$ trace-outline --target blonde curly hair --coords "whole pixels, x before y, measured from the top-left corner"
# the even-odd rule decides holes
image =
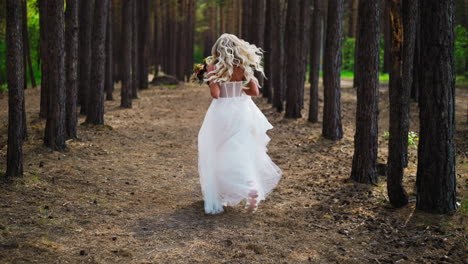
[[[254,75],[254,70],[259,72],[264,76],[265,76],[262,63],[263,51],[262,49],[241,39],[234,35],[225,33],[220,36],[213,46],[212,51],[212,56],[207,57],[206,61],[208,65],[213,64],[215,69],[210,72],[209,77],[204,79],[205,82],[213,81],[216,82],[229,82],[232,75],[234,66],[242,67],[244,70],[245,83],[249,83],[251,80],[255,82],[258,87],[260,87],[258,80]]]

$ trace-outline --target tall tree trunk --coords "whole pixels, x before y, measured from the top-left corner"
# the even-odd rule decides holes
[[[342,138],[343,134],[341,118],[341,94],[340,90],[341,56],[342,19],[343,7],[343,0],[330,0],[328,3],[327,22],[326,35],[326,42],[324,54],[324,71],[323,75],[324,93],[324,101],[323,124],[322,134],[325,138],[333,140],[338,140]]]
[[[310,47],[310,24],[311,16],[310,18],[311,13],[312,3],[310,0],[301,0],[301,14],[300,21],[302,30],[303,29],[301,45],[302,57],[301,55],[302,71],[301,75],[302,77],[302,82],[300,86],[300,90],[299,95],[300,96],[299,101],[302,110],[304,107],[304,90],[307,73],[308,52]]]
[[[91,82],[89,96],[89,101],[86,123],[97,125],[104,125],[104,93],[105,77],[106,73],[105,69],[106,57],[106,49],[105,45],[106,35],[106,27],[108,22],[107,18],[109,9],[108,0],[100,0],[95,3],[94,14],[92,42],[92,59],[93,63],[91,69]]]
[[[417,2],[410,0],[395,0],[391,3],[392,43],[392,56],[394,61],[390,73],[390,84],[389,88],[390,102],[390,126],[389,151],[387,175],[387,186],[390,202],[396,207],[400,207],[408,204],[408,196],[402,184],[404,169],[407,165],[408,161],[407,157],[409,124],[409,100],[412,82],[413,62],[416,27]]]
[[[31,85],[34,89],[36,86],[36,82],[33,69],[31,56],[29,40],[27,14],[27,4],[26,0],[22,0],[23,4],[22,3],[23,18],[24,16],[23,23],[23,35],[24,41],[23,39],[24,55],[25,60],[27,63],[27,67],[28,67],[31,84]],[[27,83],[26,78],[25,79],[25,88]],[[23,74],[26,74],[26,70],[25,73]]]
[[[354,139],[354,152],[352,166],[351,178],[357,182],[377,184],[377,172],[376,167],[378,143],[378,110],[379,78],[379,41],[380,37],[379,26],[379,7],[380,3],[377,1],[359,1],[357,38],[358,42],[356,43],[358,54],[357,68],[359,72],[367,73],[360,75],[359,84],[357,91],[356,128]]]
[[[271,79],[272,66],[271,59],[271,51],[272,47],[271,30],[275,25],[271,13],[271,9],[272,1],[266,1],[266,22],[264,40],[264,45],[263,49],[267,51],[264,55],[265,66],[264,67],[264,72],[268,79],[264,80],[262,92],[263,97],[267,98],[270,104],[272,100]]]
[[[154,60],[153,62],[155,70],[154,75],[155,79],[156,78],[159,72],[159,67],[161,63],[160,52],[161,47],[161,43],[160,38],[161,40],[160,21],[161,17],[160,16],[160,11],[161,13],[160,7],[161,5],[160,0],[157,0],[154,4],[154,27],[153,31],[154,35],[154,40],[153,45],[154,43],[153,52]]]
[[[282,112],[284,108],[283,104],[284,98],[285,69],[284,68],[285,58],[284,53],[284,39],[283,35],[285,22],[285,18],[284,13],[282,10],[282,0],[271,0],[272,17],[276,18],[278,22],[276,26],[271,28],[271,36],[272,42],[271,53],[271,57],[275,59],[275,63],[272,64],[272,71],[270,75],[271,82],[273,94],[273,106],[276,108],[277,112]]]
[[[132,55],[131,51],[132,41],[132,16],[133,12],[132,8],[135,0],[122,0],[122,41],[121,39],[122,47],[122,57],[123,55],[121,71],[122,70],[121,77],[122,75],[121,100],[121,107],[126,108],[132,108],[132,90],[131,67]]]
[[[348,37],[351,38],[355,38],[356,36],[357,25],[358,15],[358,6],[359,0],[350,0],[349,7],[350,7],[349,12],[348,32]]]
[[[313,12],[311,30],[310,39],[311,37],[310,60],[310,75],[309,79],[310,83],[310,99],[308,121],[314,123],[318,122],[318,94],[320,65],[320,61],[322,38],[322,12],[321,7],[320,0],[314,0]]]
[[[50,73],[49,80],[49,100],[50,104],[49,111],[47,118],[45,130],[44,145],[54,150],[61,151],[66,149],[65,116],[65,64],[64,58],[65,52],[64,27],[64,0],[47,0],[45,5],[47,10],[48,20],[48,37],[47,46],[49,58],[49,67]]]
[[[303,28],[301,22],[301,0],[288,0],[287,14],[286,31],[285,35],[286,49],[289,52],[286,58],[287,100],[285,117],[290,118],[301,118],[301,104],[300,100],[301,98],[300,94],[304,78],[302,60],[303,52],[301,43],[303,40]]]
[[[410,98],[415,101],[417,102],[419,100],[420,83],[420,77],[419,72],[421,67],[420,65],[421,61],[420,56],[421,52],[420,21],[420,0],[414,0],[416,7],[417,5],[415,17],[416,22],[415,37],[415,41],[413,69],[413,82],[412,82]]]
[[[108,16],[106,34],[106,63],[105,84],[106,100],[113,100],[114,80],[114,71],[113,48],[113,4],[114,0],[108,0]]]
[[[16,0],[7,0],[6,5],[6,64],[8,91],[8,135],[7,158],[7,168],[5,177],[23,176],[23,156],[22,149],[23,137],[22,133],[23,127],[23,118],[26,118],[23,114],[24,100],[24,75],[25,67],[23,57],[23,38],[22,31],[23,27],[22,20],[23,20],[21,2]]]
[[[253,7],[253,0],[242,0],[242,38],[248,42],[252,41],[251,33],[252,25],[251,23],[254,21],[252,21],[253,15],[252,17]]]
[[[421,87],[424,87],[424,93],[420,93],[420,137],[418,149],[418,167],[416,183],[417,187],[417,194],[416,209],[436,213],[452,213],[457,209],[456,201],[455,150],[454,130],[455,126],[455,89],[454,66],[454,0],[425,0],[420,2],[421,18],[421,62],[424,67],[420,72]]]
[[[389,1],[387,0],[383,0],[384,2],[383,6],[384,10],[382,20],[383,18],[382,26],[383,24],[384,45],[384,56],[383,71],[384,73],[388,73],[391,66],[391,59],[392,61],[391,52],[391,33],[390,16],[390,12]]]
[[[40,26],[40,46],[41,68],[41,74],[42,72],[41,81],[40,109],[39,118],[47,118],[48,110],[49,106],[48,95],[48,86],[49,88],[48,81],[49,72],[48,61],[49,57],[47,47],[48,36],[46,35],[48,26],[47,17],[48,17],[46,7],[46,0],[39,0],[39,9],[40,17],[39,15],[40,22],[39,20]]]
[[[66,47],[66,139],[77,138],[77,90],[78,52],[78,17],[79,5],[78,7],[79,0],[67,0],[66,3],[65,23],[66,27],[65,35]]]
[[[87,113],[88,101],[88,96],[90,84],[91,67],[92,63],[91,58],[91,44],[92,24],[93,18],[92,13],[94,4],[94,0],[80,0],[79,29],[79,58],[78,81],[78,89],[79,96],[78,101],[81,107],[80,109],[80,113],[85,115]]]
[[[133,2],[132,9],[132,66],[132,75],[131,73],[132,81],[132,98],[137,100],[138,96],[138,90],[140,89],[139,76],[140,65],[139,62],[140,57],[138,55],[139,51],[139,36],[141,31],[139,27],[139,23],[138,23],[140,19],[139,14],[140,4],[138,3],[142,0],[137,0]]]
[[[254,12],[252,18],[252,24],[250,25],[251,29],[251,42],[257,46],[263,48],[264,44],[265,22],[265,17],[266,5],[265,0],[254,0],[253,3],[252,12]],[[263,86],[263,76],[260,72],[256,72],[255,77],[257,78],[260,85]],[[263,88],[262,91],[263,93]]]
[[[140,27],[139,42],[139,52],[138,54],[139,58],[138,63],[139,61],[139,82],[140,86],[139,89],[148,89],[148,67],[149,49],[150,23],[150,12],[151,10],[149,4],[149,0],[139,0],[138,3],[140,6],[140,16],[139,20],[140,24],[139,29]]]

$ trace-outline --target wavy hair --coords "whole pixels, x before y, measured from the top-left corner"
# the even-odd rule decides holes
[[[244,70],[244,76],[246,83],[250,82],[252,80],[260,87],[258,80],[254,75],[254,70],[259,72],[265,77],[262,64],[263,50],[260,48],[243,40],[232,34],[225,33],[221,35],[212,47],[212,56],[207,57],[206,60],[207,64],[214,64],[215,68],[210,74],[210,76],[203,81],[207,82],[211,81],[218,82],[229,82],[232,75],[234,66],[242,67]]]

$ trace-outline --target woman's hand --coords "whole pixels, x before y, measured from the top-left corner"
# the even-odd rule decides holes
[[[249,84],[249,88],[243,88],[243,90],[247,95],[254,96],[259,96],[259,91],[258,87],[254,81],[252,80],[250,80]]]

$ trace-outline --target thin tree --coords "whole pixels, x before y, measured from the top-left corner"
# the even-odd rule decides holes
[[[108,18],[106,30],[106,63],[105,84],[106,100],[113,100],[114,80],[114,74],[113,45],[113,0],[109,0],[108,3]]]
[[[24,114],[23,116],[24,98],[24,75],[25,67],[23,57],[23,37],[22,32],[23,28],[22,21],[23,20],[21,2],[16,0],[7,0],[6,5],[6,64],[8,91],[8,135],[7,158],[7,168],[5,177],[23,176],[23,157],[22,148],[23,138],[22,134]]]
[[[140,5],[139,12],[140,13],[139,17],[139,26],[140,30],[139,39],[139,49],[138,56],[140,57],[138,61],[139,65],[139,83],[140,85],[139,89],[148,89],[148,69],[149,47],[150,25],[150,10],[151,12],[149,0],[139,0],[138,3]]]
[[[64,25],[64,0],[47,0],[45,4],[48,16],[48,38],[47,45],[49,60],[49,69],[50,75],[48,78],[49,85],[48,89],[50,105],[46,123],[44,141],[44,145],[54,150],[60,151],[65,150],[66,147],[65,138],[66,140],[65,125],[65,62],[64,58],[65,52]]]
[[[272,100],[273,94],[271,87],[271,79],[272,66],[271,59],[272,59],[271,55],[272,44],[271,33],[272,29],[275,25],[271,12],[272,5],[272,1],[266,1],[265,27],[264,38],[264,45],[263,49],[268,51],[264,53],[264,58],[265,64],[264,68],[265,74],[268,79],[264,80],[262,92],[263,97],[267,98],[270,104]]]
[[[357,89],[356,128],[354,139],[354,152],[352,166],[351,178],[357,182],[366,183],[377,183],[377,173],[376,169],[378,142],[378,109],[379,65],[379,5],[378,1],[359,1],[358,14],[357,43],[356,44],[358,53],[356,66],[359,72],[365,72],[366,74],[359,75],[359,85]]]
[[[341,58],[342,19],[343,7],[343,0],[330,0],[328,3],[327,22],[326,33],[326,41],[324,53],[323,75],[324,95],[324,101],[323,124],[322,134],[325,138],[333,140],[338,140],[342,138],[343,134],[341,118],[341,94],[340,90]]]
[[[25,65],[27,65],[27,70],[28,68],[31,84],[34,89],[36,86],[36,82],[33,69],[31,55],[30,49],[28,29],[27,10],[27,4],[26,0],[22,0],[23,22],[23,36],[24,40],[23,41],[24,55]],[[25,82],[25,88],[27,83],[26,78],[24,78]],[[26,77],[26,70],[24,73]]]
[[[139,51],[139,42],[140,38],[139,37],[141,30],[138,22],[140,18],[139,15],[140,4],[138,3],[142,0],[133,1],[132,6],[132,46],[131,50],[132,54],[131,56],[132,62],[131,61],[132,68],[131,72],[132,82],[132,98],[137,100],[138,96],[138,90],[140,89],[139,76],[139,68],[140,64],[139,62],[140,56],[138,56]]]
[[[66,135],[67,139],[73,138],[77,138],[77,89],[78,81],[77,83],[78,61],[78,10],[79,12],[78,0],[67,0],[66,4],[65,23],[66,27],[65,31],[66,51]]]
[[[308,121],[314,123],[318,122],[318,95],[320,63],[321,48],[322,40],[322,13],[320,0],[314,0],[313,6],[313,10],[310,39],[311,46],[310,51],[310,73],[309,77],[310,87],[310,99]]]
[[[251,19],[250,31],[251,43],[255,44],[258,47],[263,48],[264,46],[265,28],[265,24],[266,4],[265,0],[255,0],[252,4],[252,11],[253,13]],[[263,85],[263,75],[256,71],[255,75],[261,85]],[[263,88],[262,91],[263,93]]]
[[[272,87],[273,95],[273,107],[275,107],[278,113],[284,110],[283,100],[284,102],[284,95],[285,71],[284,66],[285,62],[284,39],[283,35],[284,32],[285,18],[283,10],[282,1],[280,0],[271,0],[271,7],[272,17],[276,18],[278,22],[276,26],[271,28],[271,40],[272,38],[271,57],[275,60],[272,64],[272,71],[269,78],[270,78]]]
[[[94,10],[94,16],[92,40],[92,59],[93,63],[91,69],[91,82],[88,100],[89,100],[88,110],[86,119],[86,123],[97,125],[104,125],[104,93],[105,77],[106,73],[105,69],[106,59],[106,40],[106,27],[108,22],[107,18],[109,9],[108,0],[100,0],[96,2]]]
[[[78,71],[79,89],[79,95],[80,113],[85,115],[87,113],[88,101],[88,96],[90,83],[91,67],[92,64],[91,59],[91,46],[92,26],[93,16],[92,12],[95,0],[80,0],[79,28],[79,67]]]
[[[421,18],[421,62],[424,68],[419,71],[421,85],[425,92],[420,94],[419,102],[420,112],[420,138],[418,148],[418,166],[416,183],[417,187],[417,195],[416,208],[420,210],[437,213],[453,213],[457,207],[456,202],[455,149],[454,133],[455,129],[455,89],[454,66],[454,0],[425,0],[420,2]]]
[[[252,41],[252,24],[251,26],[253,15],[252,17],[253,7],[253,0],[242,0],[242,35],[241,35],[243,39],[249,42]]]
[[[122,47],[122,65],[121,69],[122,71],[121,76],[122,76],[121,99],[121,107],[126,108],[132,108],[132,90],[131,67],[132,55],[131,51],[132,39],[132,20],[133,8],[134,0],[122,0],[122,41],[121,39]]]

